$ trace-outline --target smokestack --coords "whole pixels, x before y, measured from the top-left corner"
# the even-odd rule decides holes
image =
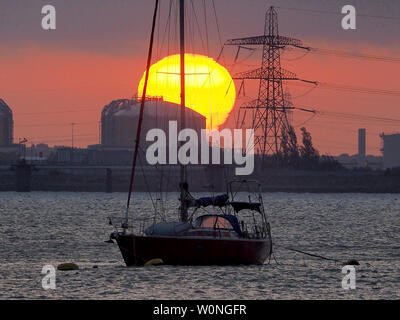
[[[365,167],[366,165],[366,129],[364,128],[360,128],[358,131],[358,163],[360,167]]]

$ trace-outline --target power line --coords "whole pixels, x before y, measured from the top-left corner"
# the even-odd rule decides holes
[[[327,89],[343,91],[360,93],[373,94],[378,94],[389,95],[400,96],[400,91],[389,90],[372,88],[360,87],[348,85],[331,83],[322,82],[318,82],[318,86],[323,89],[325,88]]]
[[[70,135],[63,135],[61,136],[51,136],[33,137],[29,137],[28,135],[28,141],[35,141],[43,139],[49,139],[47,138],[54,139],[65,138],[69,138],[70,141]],[[92,134],[76,134],[73,136],[78,137],[87,137],[96,136],[99,134],[90,133]]]
[[[336,56],[346,58],[352,58],[359,59],[376,61],[381,62],[396,63],[400,63],[400,57],[386,56],[375,55],[365,54],[358,52],[353,52],[342,50],[322,48],[310,47],[308,53],[322,55],[332,56]],[[298,48],[287,47],[284,51],[297,50]],[[293,59],[296,60],[298,59]]]
[[[375,116],[370,116],[361,114],[347,113],[338,112],[326,111],[319,111],[304,107],[304,108],[297,107],[293,108],[296,110],[315,113],[316,115],[335,118],[353,120],[362,120],[375,122],[379,122],[390,123],[394,125],[400,124],[400,119]]]
[[[61,142],[71,142],[71,137],[63,139],[52,139],[44,141],[40,140],[28,140],[30,141],[37,142],[35,143],[42,142],[50,143]],[[87,136],[87,137],[74,138],[74,141],[84,141],[91,140],[91,137]],[[96,135],[93,135],[93,139],[97,137]]]
[[[276,8],[287,10],[299,11],[308,12],[318,13],[325,14],[330,14],[342,16],[341,12],[329,11],[310,9],[299,8],[289,7],[278,7]],[[361,14],[357,13],[358,18],[359,17],[374,18],[382,19],[395,20],[400,20],[400,17],[392,16],[371,15],[365,14]]]
[[[310,123],[310,127],[314,128],[315,127],[322,128],[325,130],[330,130],[334,131],[347,132],[352,134],[357,135],[358,131],[358,127],[352,128],[354,129],[345,128],[335,125],[335,123],[337,122],[333,122],[329,121],[327,124],[324,120],[324,122],[320,122],[316,120],[311,124]],[[368,136],[375,137],[375,138],[380,136],[379,135],[383,132],[370,131],[372,130],[367,129],[366,133]],[[329,126],[329,124],[331,124],[335,126]],[[341,124],[343,123],[338,123]]]
[[[322,89],[332,90],[366,94],[387,95],[396,96],[400,96],[400,91],[380,89],[374,88],[360,87],[341,84],[330,83],[322,82],[317,82],[317,88]],[[300,83],[292,83],[292,81],[290,85],[291,85],[303,87],[310,87],[309,85]]]
[[[346,113],[335,112],[317,111],[317,114],[324,116],[340,118],[354,119],[356,120],[360,119],[369,121],[378,122],[383,122],[396,124],[400,124],[400,119],[387,118],[374,116],[370,116],[358,114]]]
[[[47,123],[43,124],[37,124],[19,125],[14,126],[16,127],[40,127],[57,126],[69,126],[72,124],[70,123]],[[97,122],[89,122],[75,123],[75,125],[87,125],[98,124],[98,120]]]
[[[39,112],[21,113],[16,113],[13,115],[18,116],[37,115],[46,114],[54,114],[69,113],[73,113],[85,111],[95,112],[99,112],[99,109],[90,108],[90,109],[69,110],[59,111],[53,111]]]
[[[286,58],[287,61],[293,61],[301,59],[305,57],[308,53],[322,55],[332,56],[336,56],[344,58],[350,58],[374,61],[380,62],[393,63],[400,63],[400,57],[386,56],[366,54],[358,52],[354,52],[342,50],[323,48],[312,47],[308,47],[306,52],[301,55],[301,56],[290,59]],[[302,48],[292,47],[284,47],[284,51],[298,50]],[[261,51],[257,48],[254,48],[253,51]]]

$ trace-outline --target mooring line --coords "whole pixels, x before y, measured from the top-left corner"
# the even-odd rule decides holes
[[[285,249],[296,252],[311,256],[319,258],[326,260],[338,262],[342,262],[340,261],[335,259],[329,258],[323,256],[310,253],[295,249],[286,247],[282,247]]]
[[[341,263],[344,265],[359,265],[359,263],[358,261],[354,259],[350,259],[346,261],[341,261],[336,259],[330,258],[315,254],[311,253],[296,249],[290,248],[291,247],[277,246],[287,250],[292,251],[314,257],[319,258],[324,260],[333,261],[337,263]]]

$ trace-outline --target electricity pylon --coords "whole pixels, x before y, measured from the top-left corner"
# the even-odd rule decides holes
[[[259,81],[258,99],[244,105],[240,108],[246,113],[249,109],[252,113],[252,126],[254,133],[255,152],[263,156],[269,154],[279,154],[281,150],[281,142],[283,136],[290,138],[289,130],[290,128],[287,111],[295,108],[286,104],[283,87],[283,81],[288,80],[296,80],[314,84],[318,84],[316,82],[300,79],[292,72],[286,70],[281,67],[281,50],[288,46],[296,47],[306,50],[310,50],[310,48],[303,46],[300,40],[279,35],[277,11],[271,6],[266,13],[265,22],[264,35],[252,37],[227,40],[226,45],[249,46],[263,46],[262,51],[262,60],[261,67],[257,69],[236,74],[232,79],[255,79]],[[290,145],[294,141],[288,141]]]

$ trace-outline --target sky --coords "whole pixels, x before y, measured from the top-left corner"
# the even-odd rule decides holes
[[[380,133],[400,132],[400,122],[375,118],[400,119],[400,81],[396,78],[400,72],[400,2],[396,0],[350,0],[346,1],[306,0],[214,0],[217,16],[215,20],[212,0],[205,0],[205,14],[202,0],[187,1],[187,15],[188,25],[187,50],[196,53],[207,54],[216,60],[223,42],[229,39],[263,34],[265,11],[273,4],[279,14],[279,34],[302,40],[304,45],[325,50],[326,54],[306,53],[300,50],[284,50],[281,63],[284,68],[296,73],[300,78],[325,83],[384,90],[374,94],[366,93],[329,89],[323,86],[315,89],[289,82],[284,84],[291,94],[293,105],[320,111],[317,115],[297,111],[293,113],[293,124],[297,131],[304,125],[312,133],[314,143],[321,153],[333,155],[357,153],[357,128],[367,128],[367,153],[379,155],[381,146]],[[112,100],[131,97],[136,94],[138,84],[145,68],[154,2],[145,0],[1,0],[0,5],[0,96],[14,111],[14,142],[27,137],[28,144],[44,142],[53,145],[71,145],[71,123],[74,123],[74,145],[82,147],[99,142],[99,121],[102,108]],[[172,5],[172,18],[168,38],[166,24],[171,0],[160,0],[160,18],[157,28],[153,63],[168,54],[176,53],[177,43],[175,0]],[[257,68],[260,64],[260,50],[253,53],[242,51],[237,63],[233,65],[236,47],[225,47],[219,62],[232,73]],[[245,83],[245,95],[238,96],[234,110],[225,125],[232,128],[240,104],[257,97],[257,83],[249,81]],[[341,28],[341,7],[348,3],[357,9],[357,30],[345,30]],[[56,8],[57,30],[46,31],[41,28],[41,8],[50,3]],[[370,59],[339,56],[344,52],[366,56],[393,57],[398,59]],[[344,112],[363,116],[343,116]],[[203,26],[207,23],[208,38]],[[241,83],[236,83],[237,92]]]

